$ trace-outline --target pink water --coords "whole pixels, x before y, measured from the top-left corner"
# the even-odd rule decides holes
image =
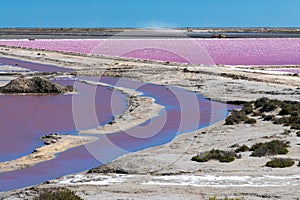
[[[42,145],[42,142],[37,139],[44,135],[56,132],[61,133],[65,133],[76,134],[78,127],[74,124],[73,111],[74,98],[76,98],[77,107],[82,107],[80,113],[83,119],[81,127],[85,129],[98,126],[100,124],[104,124],[112,120],[112,113],[122,113],[126,108],[126,103],[125,95],[117,91],[113,92],[105,87],[99,87],[88,85],[81,83],[76,83],[76,89],[79,90],[80,94],[75,96],[71,95],[0,95],[0,123],[0,133],[1,137],[0,144],[0,162],[14,159],[32,152],[34,148]],[[94,108],[97,116],[97,121],[88,120],[91,113],[86,109],[91,101],[89,98],[91,93],[92,93],[96,103]],[[69,84],[73,85],[73,81],[59,80],[58,82],[65,85]],[[116,103],[112,104],[112,97]],[[111,108],[113,104],[115,108]]]
[[[0,45],[16,46],[41,49],[88,54],[98,54],[114,56],[119,56],[166,61],[177,62],[185,62],[197,64],[217,64],[240,65],[296,65],[300,64],[300,38],[273,38],[267,39],[262,39],[176,39],[141,39],[137,40],[129,39],[116,39],[74,40],[37,40],[33,41],[25,40],[1,40]]]
[[[126,153],[132,152],[159,145],[169,142],[179,134],[196,130],[209,125],[223,119],[227,116],[228,111],[231,107],[224,104],[210,101],[197,94],[175,87],[166,87],[153,84],[137,82],[123,79],[118,79],[107,77],[101,77],[101,79],[94,77],[83,77],[86,79],[95,80],[114,85],[135,89],[141,92],[145,95],[155,98],[156,102],[166,107],[158,116],[138,126],[128,130],[106,135],[98,135],[98,140],[87,145],[74,148],[59,154],[56,159],[40,163],[32,167],[7,173],[0,173],[0,191],[5,191],[40,183],[64,175],[90,169],[101,164],[109,162]],[[2,149],[9,148],[13,151],[17,145],[23,146],[27,143],[37,142],[36,138],[41,134],[40,131],[34,131],[38,126],[37,130],[48,130],[41,127],[49,127],[53,130],[58,129],[65,124],[71,124],[74,117],[74,110],[73,117],[65,114],[65,108],[69,109],[68,96],[66,101],[57,99],[56,101],[49,96],[39,99],[38,95],[29,98],[33,102],[37,102],[42,105],[36,108],[36,103],[27,102],[29,109],[24,113],[30,113],[29,110],[37,110],[32,113],[32,117],[24,115],[16,110],[15,115],[20,114],[21,116],[15,116],[11,118],[2,117],[9,124],[17,119],[22,122],[22,116],[27,118],[25,121],[26,126],[19,125],[25,129],[17,133],[8,134],[12,139],[9,143],[11,147],[7,145],[3,146]],[[41,119],[45,118],[49,120],[49,124],[45,123],[40,125],[33,125]],[[96,106],[105,106],[109,108],[100,98]],[[22,111],[26,102],[22,103],[23,99],[19,99],[24,106],[18,106]],[[3,101],[3,105],[10,105],[7,101]],[[57,96],[57,98],[65,98],[62,96]],[[88,107],[83,104],[82,108]],[[16,103],[17,99],[11,103]],[[20,129],[17,124],[16,129]],[[84,97],[89,95],[82,94]],[[102,96],[103,92],[98,94]],[[3,155],[5,157],[8,152]],[[89,102],[87,100],[82,102]],[[26,140],[22,139],[29,138]]]

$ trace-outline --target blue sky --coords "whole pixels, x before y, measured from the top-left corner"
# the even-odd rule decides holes
[[[99,0],[0,0],[0,27],[188,27],[281,27],[300,27],[300,0],[105,0],[107,1]]]

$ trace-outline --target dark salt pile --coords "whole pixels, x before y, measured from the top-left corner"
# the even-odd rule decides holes
[[[63,86],[56,83],[54,83],[47,79],[39,77],[34,77],[29,79],[27,78],[18,78],[13,80],[6,85],[2,87],[0,87],[0,92],[3,93],[17,93],[15,94],[22,93],[46,93],[57,94],[62,93],[71,92],[74,90],[73,86],[67,85],[68,86]]]

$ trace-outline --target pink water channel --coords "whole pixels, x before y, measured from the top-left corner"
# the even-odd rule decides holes
[[[96,86],[80,82],[86,80],[100,82],[115,86],[129,88],[142,92],[144,96],[151,97],[164,108],[159,115],[138,126],[125,131],[104,135],[98,135],[96,141],[89,144],[70,149],[64,152],[57,154],[55,159],[43,162],[28,168],[11,172],[0,173],[0,192],[38,184],[57,177],[90,169],[113,160],[122,155],[147,148],[164,144],[173,140],[177,135],[196,130],[221,120],[228,116],[228,110],[233,108],[233,106],[211,101],[197,94],[175,87],[169,87],[117,78],[105,77],[78,77],[74,79],[55,79],[54,81],[64,85],[71,84],[78,90],[78,94],[70,95],[0,95],[0,161],[9,161],[31,153],[35,148],[44,145],[38,138],[49,133],[71,134],[76,136],[79,130],[94,128],[112,121],[114,116],[126,111],[128,102],[125,94],[110,87]],[[0,58],[0,64],[15,65],[36,71],[69,71],[68,69],[28,62],[5,58]]]

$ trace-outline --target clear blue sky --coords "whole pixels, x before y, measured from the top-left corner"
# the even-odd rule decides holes
[[[100,0],[0,0],[0,27],[162,27],[185,27],[189,26],[194,27],[295,27],[300,27],[300,0],[106,0],[108,1]]]

